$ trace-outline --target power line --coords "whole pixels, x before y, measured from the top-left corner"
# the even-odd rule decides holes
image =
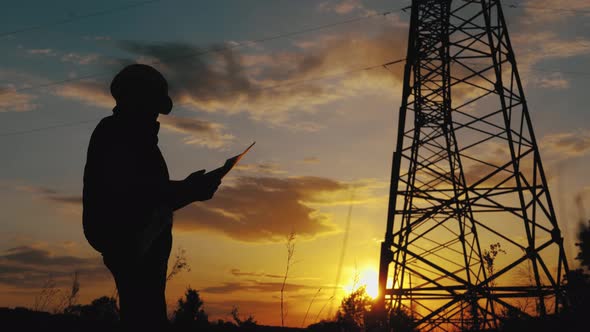
[[[514,9],[528,9],[548,11],[567,12],[586,14],[590,14],[590,9],[577,9],[567,8],[547,7],[543,7],[526,4],[516,3],[512,2],[514,3],[506,3],[507,8]]]
[[[299,30],[274,35],[240,43],[235,43],[228,46],[212,48],[204,51],[192,52],[180,55],[163,58],[152,62],[148,62],[147,64],[154,65],[161,63],[164,61],[176,61],[187,58],[196,57],[212,53],[217,53],[242,47],[255,45],[275,40],[294,36],[330,28],[337,26],[358,22],[378,17],[383,17],[395,12],[403,9],[395,9],[393,10],[385,11],[364,16],[316,26]],[[48,82],[48,83],[24,87],[22,88],[9,90],[12,92],[19,92],[58,85],[102,76],[111,75],[111,73],[102,72],[104,73],[98,73],[90,74],[78,77]],[[0,92],[0,95],[8,92]]]
[[[261,90],[274,89],[282,87],[287,86],[297,85],[314,81],[318,81],[341,76],[352,73],[371,70],[378,68],[382,68],[388,69],[388,66],[396,64],[405,61],[405,58],[402,58],[385,63],[381,64],[363,67],[331,74],[315,77],[309,79],[305,79],[297,81],[285,83],[269,86],[258,88]]]
[[[556,73],[577,76],[581,76],[578,78],[582,79],[586,76],[590,76],[590,72],[576,71],[572,71],[556,69],[537,67],[536,68],[532,67],[528,68],[527,67],[523,68],[519,68],[519,71],[524,72],[552,73]],[[463,64],[471,66],[474,68],[479,69],[488,68],[488,70],[492,70],[494,68],[480,63],[467,62],[463,62]]]
[[[279,84],[268,86],[262,86],[257,89],[262,90],[267,90],[296,85],[338,77],[357,72],[366,71],[381,68],[388,69],[388,66],[397,64],[406,60],[403,58],[384,63],[340,72],[301,80],[293,82]],[[35,128],[11,132],[0,133],[0,137],[16,136],[39,132],[41,131],[59,128],[69,127],[92,122],[102,119],[101,118],[97,118],[54,125]],[[191,104],[189,103],[183,103],[175,105],[177,107]]]
[[[0,34],[0,38],[6,37],[21,33],[48,28],[53,26],[62,25],[88,18],[107,15],[115,12],[127,10],[135,8],[153,3],[163,1],[161,0],[146,0],[148,1],[143,1],[131,3],[124,5],[103,10],[89,13],[88,14],[78,15],[55,21],[43,24],[2,32]]]

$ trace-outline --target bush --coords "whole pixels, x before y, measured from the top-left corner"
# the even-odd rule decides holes
[[[185,293],[185,298],[180,298],[177,304],[177,308],[174,313],[173,324],[176,327],[184,329],[201,329],[209,326],[208,317],[203,308],[203,302],[197,290],[188,287]]]

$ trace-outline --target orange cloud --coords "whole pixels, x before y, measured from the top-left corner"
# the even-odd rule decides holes
[[[203,120],[178,117],[171,115],[161,115],[158,119],[161,124],[167,129],[188,135],[184,142],[187,144],[194,144],[214,149],[225,147],[234,139],[234,136],[230,134],[224,133],[225,126],[221,124]]]
[[[0,88],[0,112],[18,112],[29,111],[34,109],[38,106],[32,102],[37,98],[30,94],[21,93],[11,87],[9,88]]]
[[[293,231],[303,237],[312,237],[334,231],[335,227],[331,224],[328,216],[308,206],[304,202],[313,201],[315,195],[324,192],[333,192],[345,189],[347,185],[330,179],[315,177],[302,177],[280,178],[262,177],[258,178],[250,177],[239,177],[232,186],[223,184],[211,201],[194,203],[175,213],[175,229],[186,231],[202,230],[216,232],[237,240],[250,242],[271,241],[281,241]]]
[[[580,156],[585,155],[590,151],[590,132],[586,131],[579,131],[575,132],[572,132],[553,134],[543,137],[541,147],[548,150],[550,153],[555,154],[563,158]]]
[[[250,281],[238,282],[224,282],[223,285],[207,287],[200,290],[204,293],[217,294],[227,294],[237,292],[258,292],[266,294],[273,292],[279,292],[284,284],[280,281],[274,282],[263,282],[251,280]],[[315,287],[301,284],[285,283],[284,288],[285,292],[295,292],[307,289],[318,289]]]
[[[106,82],[92,81],[79,81],[58,86],[54,89],[54,93],[59,96],[80,101],[89,105],[105,108],[113,108],[115,104],[113,99],[109,91],[109,86]]]
[[[238,164],[234,169],[247,173],[261,174],[272,175],[283,174],[288,173],[284,170],[280,168],[282,167],[277,163],[271,162],[262,162],[264,163],[250,164]]]

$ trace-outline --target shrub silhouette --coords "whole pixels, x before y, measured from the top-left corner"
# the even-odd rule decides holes
[[[390,312],[389,317],[389,324],[391,330],[398,332],[414,332],[419,331],[415,327],[415,318],[409,310],[402,308],[398,308],[400,309],[395,309]]]
[[[234,306],[231,312],[232,317],[237,325],[239,327],[243,330],[248,331],[253,331],[255,330],[257,326],[257,322],[254,318],[254,316],[250,315],[244,320],[240,318],[239,313],[238,307]]]
[[[174,313],[173,324],[176,328],[189,330],[190,329],[201,329],[206,328],[209,324],[208,317],[203,308],[204,303],[200,297],[198,291],[189,287],[185,293],[184,299],[180,298],[177,303],[177,308]]]
[[[365,318],[368,312],[370,312],[372,304],[372,300],[366,291],[366,286],[361,286],[350,294],[342,299],[339,309],[336,315],[336,320],[344,331],[360,331],[364,329],[365,325]]]
[[[585,267],[590,270],[590,221],[580,224],[580,229],[578,235],[578,241],[576,245],[579,249],[576,259],[580,261],[581,265]]]
[[[82,320],[98,321],[108,323],[113,323],[119,321],[119,312],[116,299],[112,297],[103,296],[92,301],[91,304],[85,305],[75,305],[69,306],[64,309],[64,314],[79,316]]]

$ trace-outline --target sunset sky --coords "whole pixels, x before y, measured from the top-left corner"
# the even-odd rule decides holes
[[[80,304],[114,292],[114,283],[99,256],[87,243],[82,233],[81,214],[82,176],[89,136],[100,119],[110,114],[114,103],[107,89],[111,79],[125,64],[136,62],[152,64],[168,78],[175,107],[170,116],[161,116],[160,145],[173,179],[182,179],[195,170],[215,168],[256,140],[256,145],[226,178],[213,200],[188,206],[175,214],[173,254],[183,247],[191,269],[181,273],[168,284],[167,299],[171,308],[188,286],[199,290],[210,317],[228,319],[234,305],[244,314],[252,314],[260,324],[280,325],[279,293],[287,261],[286,238],[292,231],[296,234],[293,264],[289,271],[286,290],[289,326],[307,325],[334,313],[343,295],[352,287],[355,277],[373,293],[376,289],[379,249],[385,229],[391,161],[397,127],[403,63],[384,67],[380,65],[405,57],[409,12],[401,11],[410,1],[377,0],[311,1],[306,0],[208,1],[171,0],[153,1],[102,1],[98,2],[22,0],[5,7],[0,14],[0,203],[0,306],[32,306],[41,288],[50,278],[66,290],[75,271],[80,271]],[[590,153],[590,117],[587,104],[590,79],[590,3],[586,0],[505,0],[504,8],[540,149],[571,266],[576,266],[574,241],[578,223],[590,206],[590,181],[586,171]],[[338,279],[340,257],[345,257]]]

